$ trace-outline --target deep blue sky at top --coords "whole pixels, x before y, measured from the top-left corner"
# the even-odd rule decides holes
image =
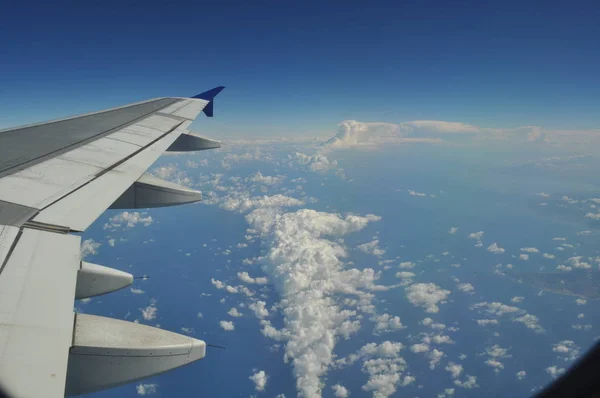
[[[491,127],[505,127],[534,124],[553,129],[587,129],[599,126],[600,90],[600,7],[592,1],[583,2],[461,1],[250,1],[170,2],[153,0],[141,2],[6,2],[0,15],[0,128],[110,107],[157,96],[194,94],[217,85],[227,85],[216,106],[217,119],[195,125],[216,134],[333,134],[337,123],[344,119],[397,122],[420,119],[457,121]]]

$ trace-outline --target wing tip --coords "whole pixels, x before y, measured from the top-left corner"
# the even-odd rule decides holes
[[[193,98],[201,99],[209,101],[212,101],[225,87],[223,86],[219,86],[204,92],[192,97]]]

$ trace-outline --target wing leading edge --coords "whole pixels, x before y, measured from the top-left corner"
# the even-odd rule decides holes
[[[70,233],[83,231],[108,208],[133,208],[167,206],[193,202],[201,199],[201,193],[145,174],[148,167],[165,151],[187,151],[218,148],[220,143],[189,133],[188,127],[201,111],[212,117],[214,98],[224,87],[218,87],[191,98],[161,98],[80,116],[0,131],[0,383],[12,397],[59,397],[90,392],[113,387],[166,371],[203,358],[205,354],[205,342],[193,338],[137,324],[73,312],[74,299],[107,293],[129,285],[132,279],[130,274],[82,261],[80,251],[81,237]]]

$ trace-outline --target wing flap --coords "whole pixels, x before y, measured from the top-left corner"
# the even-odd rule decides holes
[[[59,397],[64,393],[68,353],[72,338],[73,326],[73,299],[80,253],[80,237],[29,229],[24,229],[20,237],[16,237],[16,244],[3,269],[0,280],[0,371],[3,387],[13,396],[24,397],[51,396]]]

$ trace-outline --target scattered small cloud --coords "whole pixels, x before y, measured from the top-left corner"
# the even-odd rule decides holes
[[[257,391],[264,391],[267,383],[267,375],[264,370],[255,373],[251,376],[249,378],[255,385],[256,392]]]
[[[232,321],[227,321],[221,320],[219,323],[220,327],[226,331],[232,331],[235,329],[234,324]]]

